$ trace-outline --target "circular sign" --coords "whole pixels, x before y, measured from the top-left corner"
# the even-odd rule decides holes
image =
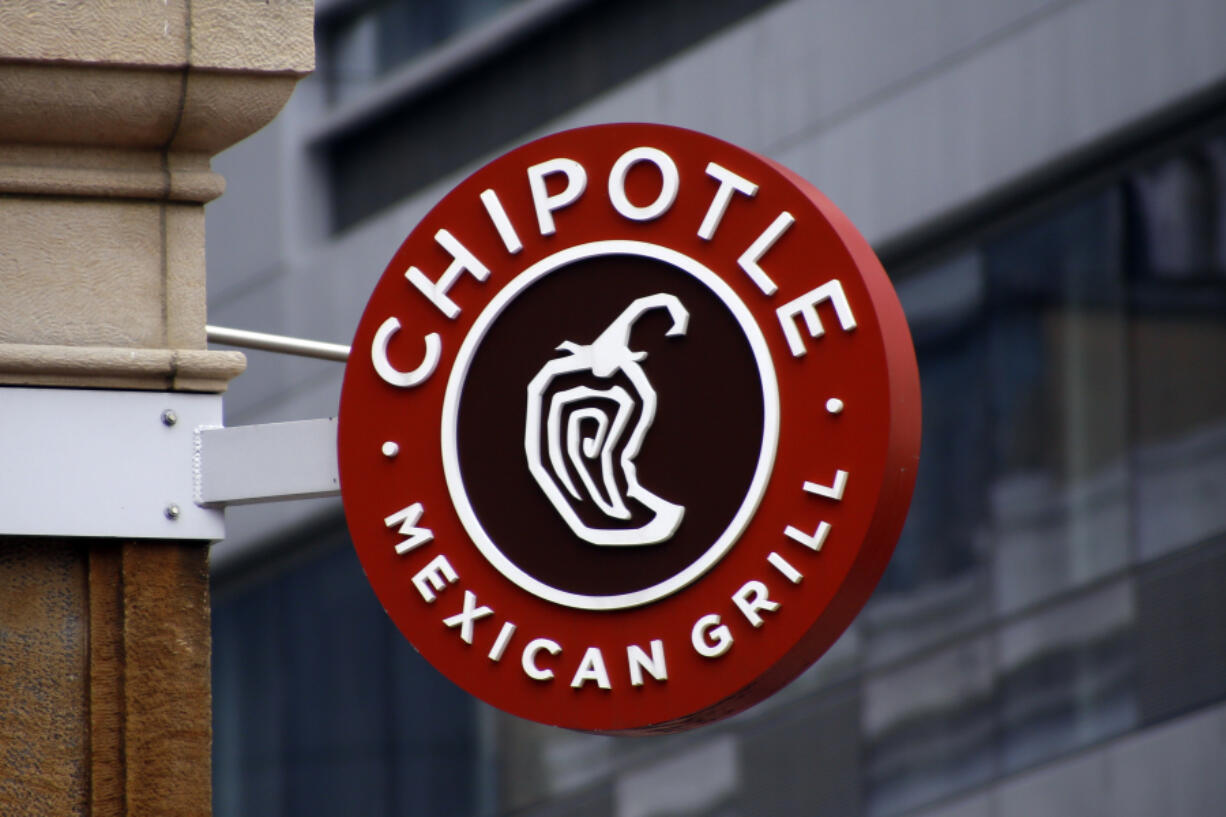
[[[893,289],[871,249],[842,214],[812,186],[772,161],[703,134],[659,125],[605,125],[548,136],[504,155],[459,184],[410,232],[377,285],[355,335],[342,391],[338,439],[342,496],[353,541],[373,589],[400,630],[435,667],[476,696],[515,715],[575,729],[623,733],[675,731],[728,716],[762,699],[796,676],[832,644],[863,605],[889,560],[910,500],[919,450],[919,383],[909,332]]]

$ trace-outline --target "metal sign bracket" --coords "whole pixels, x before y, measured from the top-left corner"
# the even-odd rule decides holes
[[[221,395],[168,392],[7,387],[0,389],[0,459],[7,467],[0,469],[0,535],[215,540],[223,539],[225,505],[338,495],[334,420],[327,419],[223,428]]]

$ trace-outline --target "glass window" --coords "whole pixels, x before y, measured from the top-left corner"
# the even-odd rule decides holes
[[[371,85],[392,71],[470,28],[478,25],[519,0],[448,0],[442,3],[431,0],[375,0],[356,12],[325,24],[322,39],[324,51],[323,58],[330,99],[335,103],[359,96],[368,91]]]
[[[999,661],[1003,767],[1005,773],[1029,766],[1055,755],[1126,731],[1137,725],[1135,613],[1130,584],[1120,581],[1010,624],[999,631]]]
[[[1215,186],[1220,187],[1222,140],[1215,140],[1200,150],[1187,150],[1133,174],[1129,181],[1137,214],[1133,243],[1136,254],[1134,262],[1144,277],[1170,281],[1195,279],[1212,275],[1214,264],[1216,215]]]
[[[740,745],[735,735],[721,734],[678,751],[663,759],[626,773],[618,778],[614,790],[617,817],[671,817],[675,815],[702,814],[714,817],[733,817],[744,812],[736,806],[740,789]]]
[[[980,637],[944,649],[908,665],[864,680],[861,732],[864,743],[864,772],[867,789],[866,811],[869,817],[890,816],[971,786],[987,782],[996,774],[995,729],[995,679],[990,638]]]
[[[392,626],[378,604],[347,540],[319,556],[292,566],[267,581],[229,592],[222,586],[214,601],[214,729],[216,742],[214,784],[215,814],[310,817],[350,813],[367,815],[474,814],[479,795],[476,727],[473,700],[426,664]]]
[[[1083,583],[1125,566],[1129,552],[1127,442],[1129,414],[1122,264],[1122,211],[1118,195],[1110,191],[1062,208],[987,243],[984,249],[990,304],[987,338],[993,470],[989,499],[996,551],[993,566],[996,604],[1000,613],[1012,612],[1076,584]]]
[[[1138,571],[1136,595],[1139,623],[1138,633],[1140,664],[1138,687],[1142,720],[1148,725],[1226,699],[1226,574],[1226,536],[1219,536],[1213,543],[1197,548],[1190,548],[1146,564]]]
[[[859,733],[860,704],[858,687],[854,685],[822,696],[812,696],[744,730],[741,740],[742,815],[834,815],[849,817],[862,813],[862,784],[860,772]]]
[[[967,253],[904,278],[897,288],[916,343],[921,376],[923,405],[923,435],[918,476],[907,522],[879,588],[861,618],[868,662],[885,661],[984,620],[988,611],[986,583],[987,505],[990,467],[987,416],[987,358],[983,341],[985,288],[979,254]]]
[[[492,722],[496,725],[501,806],[507,810],[515,810],[585,790],[597,781],[609,779],[617,765],[615,755],[619,741],[613,737],[578,733],[546,726],[499,713]]]
[[[1226,531],[1226,378],[1221,375],[1226,352],[1226,137],[1216,136],[1130,176],[1134,275],[1128,339],[1133,349],[1132,400],[1136,410],[1134,452],[1137,477],[1137,538],[1140,559],[1150,559]]]
[[[622,0],[618,2],[539,3],[517,15],[518,30],[474,50],[470,60],[444,68],[396,96],[366,95],[393,65],[409,66],[418,54],[414,31],[449,37],[518,0],[462,0],[439,2],[399,0],[393,3],[360,4],[365,13],[321,22],[320,72],[329,82],[334,100],[366,96],[375,103],[360,119],[325,135],[314,146],[330,188],[331,231],[341,232],[458,171],[526,139],[546,122],[564,117],[599,96],[778,0]],[[405,79],[413,79],[413,69],[406,69]]]
[[[1133,398],[1137,408],[1135,453],[1138,549],[1141,559],[1150,559],[1198,542],[1226,530],[1226,378],[1222,374],[1226,350],[1226,293],[1219,292],[1205,302],[1217,301],[1218,314],[1208,314],[1202,306],[1191,306],[1181,319],[1137,312],[1130,332],[1135,353]]]

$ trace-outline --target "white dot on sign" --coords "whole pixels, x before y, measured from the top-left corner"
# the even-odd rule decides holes
[[[838,398],[829,398],[826,403],[826,409],[831,415],[836,415],[842,412],[844,408],[844,402]]]
[[[393,458],[397,456],[399,452],[399,447],[397,443],[392,441],[387,441],[383,443],[381,448],[383,455],[389,458]]]

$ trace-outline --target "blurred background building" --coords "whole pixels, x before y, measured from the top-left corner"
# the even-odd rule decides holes
[[[657,121],[709,132],[778,160],[814,182],[859,225],[890,269],[912,325],[922,374],[925,423],[921,468],[911,515],[887,575],[857,622],[820,662],[781,694],[726,723],[670,738],[618,739],[553,730],[505,716],[469,698],[432,670],[393,629],[365,582],[334,500],[230,509],[228,540],[214,548],[215,811],[219,815],[673,816],[806,815],[961,817],[1221,814],[1226,795],[1226,4],[1218,0],[395,0],[317,0],[318,67],[271,126],[216,159],[230,192],[208,208],[210,323],[347,343],[373,285],[408,230],[458,180],[505,149],[549,132],[602,121]],[[226,397],[227,425],[335,415],[343,367],[255,352]]]

